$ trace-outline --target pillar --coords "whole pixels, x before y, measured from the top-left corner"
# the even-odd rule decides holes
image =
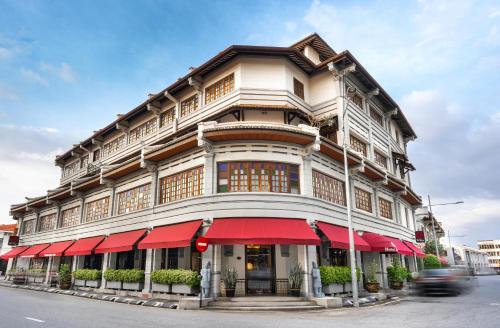
[[[152,180],[151,187],[151,203],[152,207],[153,207],[158,204],[159,195],[158,186],[158,173],[159,175],[158,169],[156,165],[151,165],[147,167],[147,168],[151,175]]]
[[[146,252],[145,274],[144,279],[144,288],[142,291],[143,294],[149,294],[152,292],[151,287],[151,274],[153,270],[154,260],[153,255],[155,250],[151,249],[147,249]]]
[[[361,273],[363,272],[363,268],[362,264],[361,253],[360,251],[356,251],[356,266],[361,269]],[[360,286],[364,286],[364,281],[363,274],[361,274],[359,283],[357,284]],[[358,293],[361,289],[362,288],[358,288]]]
[[[305,297],[309,297],[313,295],[312,276],[312,262],[316,260],[316,246],[301,245],[297,245],[298,257],[298,264],[300,264],[304,272],[304,278],[303,283],[301,289],[301,293]]]
[[[4,280],[7,280],[8,275],[7,274],[12,268],[13,267],[14,259],[12,258],[11,257],[8,261],[5,274],[4,276]]]
[[[307,156],[303,156],[303,172],[302,170],[303,181],[301,181],[302,188],[302,195],[310,197],[313,197],[313,187],[312,166],[312,156],[310,155],[305,155]]]
[[[103,254],[102,269],[102,274],[100,290],[105,289],[106,281],[104,277],[104,272],[108,269],[109,255],[111,253],[105,253]]]
[[[80,223],[84,223],[84,206],[85,204],[84,197],[81,197],[80,200]]]
[[[221,249],[221,245],[212,245],[213,252],[212,271],[212,297],[216,298],[220,295],[221,273],[222,267],[221,269],[222,259],[221,254],[222,250]],[[202,262],[203,264],[203,259]]]
[[[53,259],[55,257],[51,256],[50,256],[48,260],[47,268],[46,272],[45,281],[44,279],[44,284],[49,284],[50,282],[50,275],[52,271]]]
[[[388,289],[389,287],[388,279],[386,271],[387,269],[387,263],[385,254],[380,253],[381,263],[381,272],[383,284],[384,289]]]
[[[56,210],[56,218],[54,228],[53,230],[57,230],[60,226],[61,209],[61,207],[62,206],[58,205],[56,207],[57,212]]]
[[[113,185],[108,185],[108,187],[110,190],[110,200],[109,207],[110,205],[109,212],[109,217],[113,217],[115,214],[115,203],[116,187]]]
[[[203,154],[204,158],[204,191],[203,189],[204,195],[212,195],[214,192],[214,185],[216,185],[216,179],[214,179],[215,175],[214,173],[215,167],[214,160],[214,156],[213,152],[209,153]]]

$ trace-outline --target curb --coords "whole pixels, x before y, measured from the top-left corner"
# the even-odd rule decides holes
[[[156,300],[146,300],[133,297],[123,296],[119,296],[111,294],[103,294],[85,291],[69,290],[63,290],[52,287],[48,287],[24,285],[17,285],[4,283],[0,283],[0,287],[29,290],[43,292],[73,296],[90,299],[126,304],[151,307],[173,309],[177,309],[177,303],[168,302]]]

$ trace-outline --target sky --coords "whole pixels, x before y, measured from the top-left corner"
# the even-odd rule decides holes
[[[58,186],[60,171],[54,164],[55,157],[115,119],[117,114],[125,113],[144,101],[149,93],[157,92],[187,73],[189,67],[197,66],[232,44],[287,46],[316,31],[338,52],[348,49],[398,103],[419,137],[408,145],[409,157],[417,169],[412,175],[412,187],[426,200],[429,194],[433,203],[464,201],[463,205],[434,207],[434,213],[451,234],[453,243],[475,246],[479,239],[500,239],[500,2],[464,0],[442,1],[273,1],[80,1],[20,1],[0,0],[0,187],[0,223],[10,223],[9,205],[23,202],[25,197],[39,196]]]

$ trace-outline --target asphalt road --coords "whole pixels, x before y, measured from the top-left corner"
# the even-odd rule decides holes
[[[400,328],[451,327],[455,328],[464,327],[500,328],[500,276],[488,276],[478,278],[478,287],[468,294],[455,297],[410,297],[396,304],[357,309],[326,310],[316,312],[242,313],[202,311],[188,311],[153,308],[99,301],[69,296],[0,287],[0,328],[45,327],[57,328],[102,327],[108,328],[145,327],[233,327],[241,328],[250,327],[277,327],[290,328],[319,327],[366,328],[395,327]]]

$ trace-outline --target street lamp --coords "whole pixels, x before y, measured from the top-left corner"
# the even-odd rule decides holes
[[[458,235],[452,236],[451,237],[450,232],[448,229],[448,245],[451,252],[451,257],[452,263],[450,264],[455,265],[455,261],[454,252],[451,242],[451,238],[461,238],[466,236],[464,235]]]
[[[436,230],[435,231],[434,217],[432,211],[432,206],[438,206],[451,205],[462,204],[465,202],[461,201],[460,201],[445,203],[431,204],[430,194],[429,196],[428,194],[428,200],[429,212],[431,219],[432,226],[435,244],[435,247],[436,255],[439,259],[439,254],[437,237]]]

